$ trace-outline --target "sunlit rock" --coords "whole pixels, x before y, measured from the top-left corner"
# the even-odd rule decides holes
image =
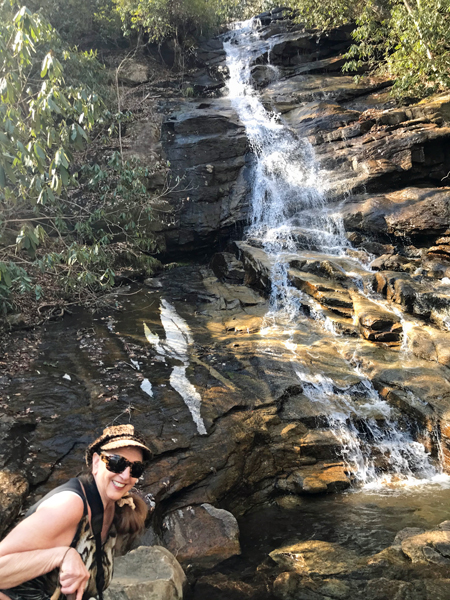
[[[430,563],[445,566],[450,566],[450,531],[446,530],[434,530],[407,537],[401,542],[402,552],[411,560],[413,564],[421,563],[425,564]]]
[[[377,342],[399,342],[402,331],[400,319],[398,316],[373,302],[355,293],[351,293],[355,315],[358,321],[362,335],[370,341]]]
[[[11,522],[15,519],[21,510],[23,501],[28,493],[29,487],[27,480],[20,473],[12,473],[3,469],[0,473],[0,536],[3,535]]]
[[[306,576],[320,575],[323,576],[348,574],[358,567],[360,558],[355,553],[345,549],[337,544],[321,541],[311,540],[313,541],[302,542],[274,550],[270,553],[270,557],[282,567],[290,571],[295,571],[300,574]]]

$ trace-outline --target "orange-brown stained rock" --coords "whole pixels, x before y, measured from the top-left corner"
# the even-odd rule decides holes
[[[324,575],[340,575],[351,572],[359,566],[360,559],[355,553],[336,544],[315,540],[303,542],[280,548],[271,552],[270,557],[282,567],[290,571],[294,571],[305,576]]]
[[[29,486],[27,481],[22,475],[11,473],[7,471],[0,471],[0,538],[9,524],[19,513],[23,501],[27,494]]]

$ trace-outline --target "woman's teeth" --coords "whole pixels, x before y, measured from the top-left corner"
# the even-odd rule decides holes
[[[121,488],[125,487],[125,484],[120,483],[113,480],[112,482],[116,488],[123,489]]]

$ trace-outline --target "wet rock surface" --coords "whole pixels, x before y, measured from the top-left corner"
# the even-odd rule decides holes
[[[450,168],[448,148],[450,140],[450,100],[445,94],[412,106],[398,107],[389,95],[390,82],[366,77],[356,84],[352,75],[342,75],[343,55],[351,43],[351,27],[343,27],[324,33],[306,30],[291,22],[287,14],[280,12],[281,18],[265,17],[254,23],[260,37],[248,46],[253,80],[269,110],[274,110],[295,136],[312,143],[327,197],[344,204],[339,208],[347,230],[361,233],[359,245],[392,244],[401,250],[412,241],[420,249],[425,248],[430,262],[442,261],[445,269],[450,254],[448,244],[437,242],[448,230],[448,189],[444,187]],[[184,252],[210,249],[232,236],[239,237],[249,217],[253,155],[241,123],[227,95],[228,70],[224,46],[229,33],[200,44],[196,57],[198,68],[188,73],[183,90],[177,89],[174,80],[161,81],[148,85],[149,95],[157,99],[155,115],[161,126],[149,136],[156,139],[148,153],[171,165],[148,185],[164,194],[155,203],[156,222],[152,225],[161,250],[173,256]],[[133,126],[123,139],[127,154],[143,157],[141,136],[133,135]],[[142,60],[128,64],[121,75],[129,78],[128,85],[144,80]],[[148,122],[143,122],[137,127],[148,128]]]
[[[30,488],[26,505],[82,469],[84,448],[107,424],[131,421],[145,432],[156,457],[138,487],[156,508],[152,524],[157,534],[185,562],[211,567],[237,560],[237,533],[220,509],[238,517],[272,500],[287,506],[357,486],[362,464],[374,477],[384,473],[389,486],[402,482],[388,477],[397,466],[390,435],[407,454],[411,477],[430,477],[441,461],[443,470],[450,471],[449,289],[450,270],[449,189],[447,185],[450,100],[444,96],[411,107],[395,108],[385,89],[389,82],[368,79],[358,84],[336,70],[351,39],[349,30],[339,29],[318,40],[318,32],[306,32],[269,15],[258,43],[251,47],[253,77],[266,103],[298,138],[309,138],[335,215],[344,224],[349,242],[338,255],[321,251],[317,233],[300,226],[292,230],[292,252],[287,258],[287,279],[298,310],[293,326],[274,322],[269,297],[274,288],[274,259],[255,238],[236,242],[207,263],[174,268],[115,298],[111,309],[94,315],[79,312],[46,326],[23,368],[0,379],[2,401],[0,467],[4,483],[0,517],[5,529],[17,516]],[[170,164],[161,181],[149,182],[151,190],[166,188],[153,229],[169,255],[186,257],[188,251],[213,253],[229,237],[239,238],[248,219],[253,155],[242,124],[227,97],[219,97],[226,75],[223,38],[204,43],[197,56],[202,70],[189,82],[201,97],[181,97],[159,82],[161,137],[152,136],[152,153],[158,151]],[[277,598],[319,600],[333,598],[447,599],[448,531],[444,528],[430,532],[405,532],[390,549],[368,558],[330,542],[304,539],[272,554],[280,566],[274,576],[274,562],[262,563],[256,583],[253,570],[242,577],[204,574],[198,578],[198,597]],[[111,598],[134,598],[147,576],[136,569],[136,583],[118,582]],[[141,140],[136,137],[128,152],[142,154]],[[273,37],[269,58],[264,41]],[[360,444],[352,456],[354,437]]]
[[[269,327],[266,318],[268,304],[263,295],[245,285],[221,283],[208,268],[194,266],[172,270],[158,278],[162,285],[144,288],[136,295],[121,297],[122,310],[95,317],[77,315],[47,326],[42,335],[40,351],[26,374],[2,380],[6,408],[2,426],[5,440],[14,440],[14,454],[4,453],[3,468],[19,470],[34,489],[33,499],[81,469],[83,449],[100,427],[114,420],[137,420],[149,439],[156,457],[142,484],[142,490],[164,507],[163,514],[189,506],[207,503],[238,515],[276,493],[311,494],[344,490],[353,480],[352,468],[339,457],[342,441],[329,423],[329,415],[345,399],[358,414],[360,403],[368,401],[362,380],[366,376],[392,408],[392,418],[414,421],[417,435],[437,458],[433,432],[440,426],[444,453],[448,453],[445,434],[448,429],[450,388],[446,367],[439,364],[439,353],[422,358],[402,354],[398,345],[368,339],[362,330],[341,338],[327,331],[306,313],[299,321],[291,344],[295,344],[296,359],[303,365],[306,379],[300,380],[286,343],[288,334]],[[364,296],[351,289],[353,311],[376,334],[399,323],[395,314],[368,310]],[[311,401],[312,386],[307,378],[319,372],[334,385],[326,399]],[[305,311],[317,300],[303,291]],[[173,332],[185,328],[186,333],[174,347]],[[335,284],[340,295],[349,282],[341,279]],[[316,268],[331,268],[328,264],[315,257]],[[334,269],[341,275],[346,258]],[[64,336],[64,351],[56,342]],[[247,267],[254,276],[254,261]],[[309,269],[311,254],[304,264]],[[352,322],[353,316],[340,318]]]

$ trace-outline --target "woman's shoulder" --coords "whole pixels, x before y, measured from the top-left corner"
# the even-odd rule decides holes
[[[0,556],[10,553],[21,552],[28,550],[42,549],[70,545],[76,532],[78,524],[84,515],[84,506],[83,499],[72,492],[65,490],[43,499],[35,511],[24,518],[5,538],[1,543]]]
[[[69,490],[62,490],[43,500],[36,509],[36,512],[50,509],[53,511],[55,510],[59,512],[69,511],[72,514],[78,516],[78,520],[83,516],[85,503],[80,495],[73,491]]]
[[[82,485],[77,478],[72,478],[48,493],[29,508],[25,515],[25,521],[38,514],[40,518],[44,513],[52,511],[52,519],[56,514],[61,513],[66,515],[65,521],[75,522],[80,520],[83,515],[87,513],[87,505]]]

